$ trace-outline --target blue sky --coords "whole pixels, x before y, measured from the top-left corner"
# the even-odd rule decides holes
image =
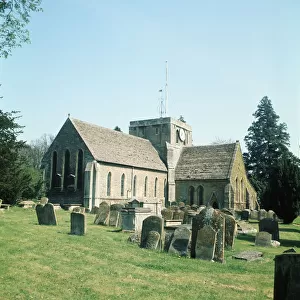
[[[248,128],[254,119],[252,115],[262,97],[267,96],[272,100],[273,106],[281,121],[286,123],[290,134],[291,150],[298,155],[298,142],[300,135],[300,17],[300,1],[200,1],[112,0],[108,1],[96,0],[62,0],[56,1],[44,0],[42,5],[44,12],[33,14],[29,26],[32,43],[15,50],[10,58],[0,60],[0,71],[1,93],[0,108],[6,111],[20,110],[22,117],[18,122],[25,126],[22,138],[29,141],[36,139],[45,133],[56,134],[70,113],[72,117],[110,128],[118,125],[124,132],[128,132],[129,121],[159,117],[159,90],[165,85],[165,60],[169,63],[169,92],[168,115],[177,119],[181,114],[193,129],[193,141],[194,145],[209,144],[218,138],[228,140],[240,140],[245,151],[243,140]]]

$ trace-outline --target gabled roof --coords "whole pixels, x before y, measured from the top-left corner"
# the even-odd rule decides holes
[[[114,130],[102,127],[72,118],[70,120],[93,156],[95,160],[105,162],[149,169],[163,171],[167,171],[166,167],[160,158],[157,151],[149,141],[145,139],[137,137]]]
[[[182,152],[176,167],[175,172],[175,180],[187,180],[218,179],[228,179],[230,176],[232,165],[235,155],[236,149],[238,142],[236,143],[216,145],[199,146],[187,147],[183,148]]]

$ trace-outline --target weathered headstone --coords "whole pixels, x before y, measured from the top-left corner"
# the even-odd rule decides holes
[[[259,231],[264,231],[270,233],[272,236],[272,240],[280,241],[279,240],[279,229],[278,222],[274,219],[268,218],[266,218],[259,221]]]
[[[85,213],[85,207],[74,207],[73,210],[73,212],[78,213]]]
[[[108,219],[109,211],[109,206],[106,202],[102,202],[99,206],[99,211],[95,218],[94,223],[94,224],[99,225],[106,225],[107,219]]]
[[[236,259],[239,259],[247,261],[252,261],[257,260],[262,258],[263,254],[262,252],[256,251],[243,251],[243,252],[233,255],[232,257]]]
[[[141,237],[141,242],[140,247],[142,248],[146,248],[147,241],[149,232],[152,231],[156,231],[158,232],[160,236],[157,249],[162,250],[164,245],[163,246],[164,240],[164,220],[161,218],[157,216],[150,216],[143,220],[143,221]]]
[[[85,235],[86,233],[86,217],[84,213],[78,212],[72,212],[71,215],[71,234],[78,235]]]
[[[140,207],[140,202],[138,200],[134,199],[133,200],[128,202],[129,207],[135,208],[136,207]]]
[[[163,209],[161,212],[161,214],[165,221],[166,220],[172,220],[173,218],[173,211],[170,209]]]
[[[271,247],[271,234],[267,232],[261,231],[256,234],[255,245],[256,246],[267,247]]]
[[[48,203],[49,199],[46,197],[42,197],[40,200],[40,204],[45,205]]]
[[[180,210],[175,210],[173,214],[173,220],[183,220],[184,216],[184,212]]]
[[[242,211],[241,214],[241,220],[248,221],[249,219],[250,214],[250,210],[248,209],[246,209]]]
[[[256,210],[251,210],[250,213],[250,219],[257,220],[258,220],[258,211]]]
[[[224,247],[227,249],[232,249],[234,244],[234,240],[237,233],[237,224],[233,216],[225,214],[223,214],[223,215],[225,219],[225,232],[224,230],[225,236]]]
[[[156,249],[161,250],[158,247],[160,240],[160,234],[156,231],[149,231],[148,236],[147,234],[146,244],[145,248],[147,249],[158,250]]]
[[[275,263],[274,286],[274,300],[294,300],[299,299],[300,291],[300,254],[283,254],[275,256]]]
[[[224,241],[225,236],[224,232],[225,228],[225,219],[223,215],[220,211],[215,210],[211,206],[204,209],[192,219],[192,229],[191,252],[191,257],[194,258],[196,257],[195,249],[196,245],[198,230],[202,228],[206,225],[210,225],[217,233],[215,250],[214,255],[214,260],[218,262],[224,262],[224,245],[225,239]]]
[[[195,258],[197,258],[205,260],[213,260],[215,255],[215,250],[217,234],[215,230],[209,225],[205,225],[203,228],[199,229],[197,233],[197,237],[195,247]]]
[[[91,214],[96,214],[96,216],[99,212],[99,207],[95,206],[93,206],[91,210]]]
[[[265,209],[260,209],[258,212],[258,221],[263,220],[261,219],[267,218],[267,213]]]
[[[39,224],[42,225],[57,225],[57,221],[54,207],[52,203],[48,203],[45,205],[38,204],[36,207],[36,212]]]
[[[111,212],[110,210],[109,217],[109,222],[108,224],[109,226],[120,227],[122,223],[121,217],[121,213],[120,212],[116,210],[112,210]]]
[[[266,218],[275,219],[276,220],[277,219],[277,215],[276,214],[273,210],[269,210],[267,213],[267,214]]]
[[[168,252],[171,253],[181,256],[187,256],[188,251],[188,247],[191,236],[191,232],[186,226],[180,225],[175,231],[169,248]]]

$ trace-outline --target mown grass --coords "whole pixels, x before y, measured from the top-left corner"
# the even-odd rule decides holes
[[[259,248],[254,246],[254,235],[245,235],[237,237],[233,250],[225,252],[226,263],[222,264],[174,256],[159,252],[141,249],[137,245],[126,242],[130,233],[114,232],[113,228],[93,225],[94,215],[87,215],[87,221],[88,227],[86,236],[76,236],[70,235],[70,213],[62,210],[57,211],[58,226],[38,226],[34,209],[13,208],[8,211],[0,212],[0,299],[223,299],[273,299],[274,263],[274,256],[291,247],[300,248],[300,217],[291,225],[280,224],[280,236],[282,245],[278,248]],[[256,250],[264,252],[263,260],[248,262],[232,259],[232,255],[245,250]],[[253,222],[252,226],[257,227],[257,222]]]

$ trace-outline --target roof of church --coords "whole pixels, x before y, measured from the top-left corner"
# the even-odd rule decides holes
[[[228,179],[230,175],[231,169],[235,154],[236,147],[237,143],[233,143],[229,144],[213,145],[187,147],[183,148],[182,152],[176,167],[175,174],[175,180],[189,180],[194,179],[198,180],[205,179]]]
[[[151,141],[114,130],[105,128],[76,119],[70,118],[72,123],[95,159],[95,160],[105,162],[131,166],[155,170],[167,171],[165,164],[161,160],[157,151],[150,142]]]

